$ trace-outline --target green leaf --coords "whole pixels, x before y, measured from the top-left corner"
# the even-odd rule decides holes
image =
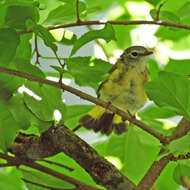
[[[18,87],[22,86],[24,83],[25,79],[13,76],[14,75],[3,74],[5,73],[0,73],[0,96],[1,100],[3,100],[8,101],[16,90],[18,89]],[[11,65],[11,67],[9,66],[10,70],[11,69],[17,70],[15,68],[15,65]]]
[[[57,29],[55,30],[51,30],[50,32],[58,43],[65,45],[72,45],[76,42],[77,38],[77,37],[72,31],[63,29]]]
[[[24,61],[21,59],[16,59],[15,62],[16,66],[18,71],[23,72],[32,76],[40,77],[41,78],[45,78],[45,74],[35,65],[30,64],[28,61]]]
[[[67,66],[68,71],[75,79],[75,81],[78,85],[83,86],[90,86],[95,89],[97,90],[98,87],[101,80],[102,82],[104,75],[105,74],[106,74],[110,68],[111,66],[111,64],[100,59],[97,59],[93,57],[73,57],[75,58],[71,58],[65,59]]]
[[[47,19],[44,22],[44,24],[53,25],[64,24],[68,23],[75,22],[77,17],[76,12],[76,1],[64,1],[64,4],[59,6],[51,11],[48,15]],[[81,19],[83,19],[86,15],[86,4],[83,2],[79,1],[79,14]]]
[[[71,184],[63,180],[59,179],[55,177],[39,171],[30,170],[21,170],[23,175],[25,179],[29,180],[35,183],[39,183],[44,185],[52,187],[56,189],[62,188],[62,187],[70,189],[74,188],[74,185]],[[31,190],[38,190],[36,185],[33,185],[26,183],[27,187]],[[44,190],[44,188],[40,188],[39,190]],[[64,160],[63,161],[64,163]]]
[[[161,70],[159,67],[158,63],[153,59],[149,59],[148,63],[148,67],[150,74],[150,76],[151,80],[152,80],[156,78],[158,74]]]
[[[46,85],[41,85],[37,83],[29,82],[27,82],[25,86],[34,92],[38,97],[36,100],[33,95],[33,98],[32,96],[25,93],[24,96],[24,101],[31,112],[36,115],[36,117],[43,121],[52,121],[54,120],[53,115],[54,110],[58,110],[61,112],[62,116],[61,122],[63,122],[65,118],[66,110],[65,104],[62,101],[62,93],[61,89],[58,89],[54,87]]]
[[[161,108],[155,105],[150,105],[152,106],[149,106],[144,109],[140,112],[137,114],[142,118],[147,119],[147,118],[151,119],[166,118],[172,117],[178,115],[170,109],[165,108]]]
[[[67,106],[67,112],[66,117],[65,124],[67,127],[74,128],[76,126],[77,126],[79,118],[86,113],[92,109],[94,107],[91,105],[75,105],[71,106]]]
[[[173,173],[173,178],[177,184],[182,185],[184,185],[182,181],[182,177],[187,177],[190,181],[190,167],[184,164],[179,163],[176,167]]]
[[[167,22],[178,23],[180,23],[180,18],[175,14],[169,11],[163,11],[161,10],[159,14],[159,20]],[[156,9],[152,9],[151,11],[150,9],[150,14],[153,19],[155,20],[157,15],[157,11]]]
[[[50,47],[53,50],[54,54],[57,50],[57,45],[55,44],[56,40],[54,39],[52,35],[46,28],[41,25],[39,25],[34,22],[30,19],[28,19],[26,23],[27,28],[28,30],[32,29],[35,33],[37,35],[41,38],[42,38],[46,46]]]
[[[77,40],[77,36],[73,33],[67,30],[64,30],[64,33],[61,40],[58,42],[64,45],[73,45]]]
[[[190,140],[189,142],[190,137],[190,133],[188,133],[188,134],[178,139],[174,140],[168,145],[169,153],[171,153],[175,155],[176,157],[180,155],[184,155],[188,153],[189,151],[190,153]]]
[[[168,108],[172,110],[180,115],[182,115],[188,119],[190,119],[190,104],[189,106],[190,99],[190,95],[189,97],[190,91],[190,82],[187,77],[185,77],[172,73],[162,71],[162,72],[159,73],[158,77],[151,82],[146,83],[145,86],[145,90],[150,100],[152,100],[159,106]]]
[[[130,126],[128,132],[125,134],[119,136],[113,135],[112,135],[107,144],[106,152],[105,155],[108,156],[113,156],[120,159],[121,163],[122,163],[123,167],[121,171],[131,179],[134,183],[138,183],[142,178],[152,162],[155,159],[159,149],[158,145],[159,143],[155,138],[143,131],[138,129],[134,126]],[[137,158],[141,158],[142,159],[137,159]]]
[[[168,63],[164,69],[165,71],[174,73],[184,76],[186,76],[190,74],[190,59],[182,60],[176,60],[170,59]]]
[[[173,173],[175,168],[177,164],[174,162],[170,162],[165,168],[162,172],[155,184],[156,188],[159,190],[179,190],[179,185],[174,181],[173,177]]]
[[[111,24],[107,23],[103,29],[99,30],[90,31],[81,36],[75,43],[71,52],[71,56],[75,54],[77,51],[79,49],[84,45],[89,42],[96,39],[100,38],[106,40],[104,41],[109,42],[111,40],[116,40],[115,35],[114,29],[113,28]]]
[[[20,41],[18,33],[13,29],[9,28],[1,28],[0,31],[0,65],[8,65],[13,58],[14,58],[16,51],[17,46],[18,46]]]
[[[14,6],[16,5],[21,6],[19,5],[26,6],[34,6],[38,5],[37,2],[38,1],[30,0],[2,0],[1,2],[0,0],[0,5],[9,5],[7,6],[13,5],[11,6],[15,5]]]
[[[177,43],[180,39],[189,35],[189,31],[187,30],[181,30],[175,31],[177,30],[172,30],[169,28],[164,26],[160,26],[158,30],[156,31],[155,36],[163,40],[171,40],[175,43]]]
[[[32,55],[32,46],[30,41],[32,38],[32,34],[24,34],[26,35],[21,35],[20,38],[20,42],[18,46],[17,46],[15,58],[22,59],[26,61],[27,59],[29,63],[30,59],[31,61]]]
[[[0,148],[4,150],[2,151],[6,151],[9,147],[10,148],[13,142],[19,128],[19,127],[13,116],[9,110],[8,110],[6,105],[0,102],[0,135]]]
[[[0,189],[3,190],[9,189],[12,190],[10,189],[19,190],[25,190],[25,188],[21,179],[20,173],[19,173],[17,169],[12,167],[10,171],[9,169],[9,172],[5,172],[5,170],[1,170],[0,173]]]
[[[187,2],[183,5],[183,6],[179,8],[178,12],[178,16],[179,15],[181,19],[188,18],[190,17],[190,1],[189,1]]]
[[[10,27],[18,29],[26,29],[26,25],[25,24],[26,20],[29,19],[33,20],[34,22],[38,22],[39,18],[39,14],[37,8],[35,7],[29,6],[25,6],[19,5],[21,6],[9,6],[7,9],[7,11],[5,19],[5,23]]]

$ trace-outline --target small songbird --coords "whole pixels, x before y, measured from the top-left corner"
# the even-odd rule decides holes
[[[105,76],[97,91],[98,98],[110,103],[115,106],[124,111],[126,111],[133,115],[141,108],[143,107],[146,101],[147,97],[144,90],[144,84],[149,78],[149,72],[147,68],[147,56],[153,53],[142,46],[134,46],[127,48],[117,61],[116,63]],[[119,115],[115,114],[108,110],[100,106],[96,105],[96,106],[79,120],[80,124],[88,129],[92,129],[96,132],[100,131],[102,133],[108,135],[113,131],[118,135],[126,131],[128,126],[126,122]]]

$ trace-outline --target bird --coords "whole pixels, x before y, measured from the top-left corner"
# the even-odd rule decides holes
[[[143,107],[147,100],[147,96],[144,90],[144,84],[148,81],[150,75],[147,66],[148,58],[153,52],[142,46],[132,46],[127,48],[116,62],[105,76],[103,80],[99,86],[97,92],[97,98],[105,101],[115,106],[123,111],[128,112],[131,116],[135,116],[136,112]],[[98,105],[97,105],[86,114],[82,116],[79,120],[80,125],[81,125],[88,129],[92,129],[96,132],[100,132],[103,134],[108,135],[113,132],[118,135],[119,135],[127,131],[128,125],[126,121],[120,116]]]

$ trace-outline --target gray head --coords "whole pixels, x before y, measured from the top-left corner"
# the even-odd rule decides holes
[[[128,48],[127,48],[121,56],[120,59],[121,61],[127,64],[132,63],[130,64],[141,63],[145,63],[147,60],[147,56],[153,53],[153,52],[147,50],[145,47],[141,46],[132,46]]]

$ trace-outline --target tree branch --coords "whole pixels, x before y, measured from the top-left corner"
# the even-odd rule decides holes
[[[35,81],[38,82],[59,88],[67,91],[78,96],[83,99],[87,100],[103,107],[111,111],[116,114],[120,115],[123,119],[127,120],[144,130],[152,135],[159,140],[162,144],[166,144],[168,142],[168,138],[162,134],[156,131],[147,125],[145,124],[133,117],[130,117],[127,113],[108,103],[104,101],[89,95],[77,89],[71,87],[67,85],[58,83],[53,81],[37,77],[29,75],[30,74],[23,73],[19,71],[14,70],[1,67],[0,68],[0,72],[16,76],[27,79],[31,81]]]
[[[4,158],[14,164],[15,162],[19,165],[22,164],[39,170],[69,182],[77,187],[80,187],[81,190],[97,190],[97,188],[92,189],[92,187],[82,183],[74,179],[59,173],[59,174],[45,167],[35,163],[27,162],[24,160],[30,160],[34,161],[43,159],[44,157],[51,156],[58,153],[63,152],[67,155],[74,160],[89,173],[96,183],[101,185],[105,187],[109,190],[134,190],[136,186],[117,169],[110,163],[102,157],[92,148],[86,142],[81,139],[73,132],[64,126],[60,126],[56,127],[51,127],[39,137],[35,135],[24,135],[23,133],[19,133],[13,144],[10,151],[22,160],[14,160],[18,158],[11,158],[1,154],[0,155],[1,158]],[[18,150],[18,144],[20,148]]]
[[[52,30],[61,28],[74,27],[78,26],[99,25],[103,25],[107,23],[109,23],[113,25],[142,25],[140,24],[149,25],[158,25],[170,27],[179,28],[183,29],[190,30],[190,26],[181,24],[174,23],[162,21],[146,21],[142,20],[132,21],[98,21],[94,20],[96,21],[81,21],[78,23],[73,23],[60,25],[52,26],[47,28],[48,30]],[[34,32],[31,30],[24,30],[17,33],[21,34],[24,34]]]
[[[146,173],[142,180],[140,182],[135,190],[149,190],[152,186],[156,180],[160,175],[163,170],[169,162],[172,156],[171,154],[166,156],[165,156],[160,159],[159,161],[155,161]]]
[[[61,188],[56,188],[41,184],[34,182],[31,181],[23,178],[20,178],[26,183],[28,183],[36,186],[41,187],[52,190],[78,190],[76,188],[72,189],[74,188],[70,189],[67,189],[63,188],[65,189]]]
[[[7,161],[12,163],[16,165],[24,165],[29,167],[40,171],[55,177],[68,182],[74,185],[80,189],[81,190],[101,190],[99,189],[94,187],[83,183],[71,177],[70,177],[58,172],[51,169],[42,165],[32,162],[25,161],[20,159],[16,157],[9,156],[5,154],[0,153],[0,158],[7,160]],[[33,146],[35,146],[34,143]]]

